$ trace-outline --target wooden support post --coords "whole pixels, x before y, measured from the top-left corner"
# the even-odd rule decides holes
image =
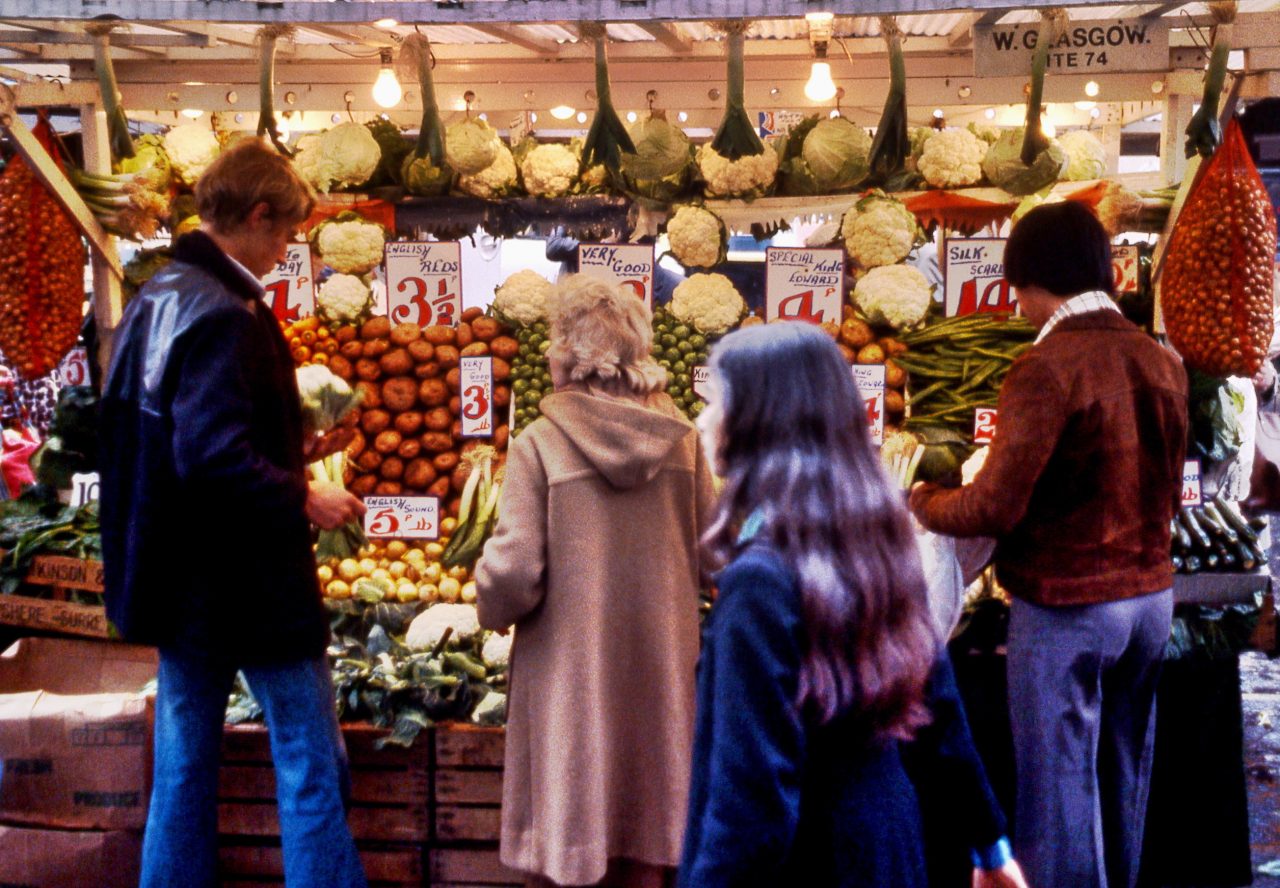
[[[93,309],[98,335],[99,349],[96,358],[105,376],[110,359],[113,334],[123,312],[121,280],[113,271],[109,261],[94,250],[91,254],[93,289]],[[111,173],[111,163],[106,116],[99,103],[81,105],[81,127],[85,170],[92,173]],[[111,249],[115,250],[116,237],[110,237]]]
[[[1115,176],[1119,174],[1119,162],[1121,150],[1122,125],[1118,122],[1104,124],[1097,132],[1106,152],[1107,161],[1106,176]]]
[[[1165,182],[1170,185],[1181,182],[1186,174],[1187,166],[1184,145],[1186,136],[1185,131],[1193,115],[1193,97],[1185,94],[1170,94],[1166,96],[1163,120],[1163,131],[1161,145],[1161,167]]]

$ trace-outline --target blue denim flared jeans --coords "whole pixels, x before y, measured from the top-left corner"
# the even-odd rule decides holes
[[[251,690],[264,711],[275,769],[286,884],[290,888],[365,888],[366,881],[345,816],[346,756],[336,718],[332,684],[326,657],[312,660],[242,669]],[[144,840],[141,888],[214,888],[218,883],[217,791],[224,715],[237,666],[203,654],[161,650],[156,707],[154,784]]]

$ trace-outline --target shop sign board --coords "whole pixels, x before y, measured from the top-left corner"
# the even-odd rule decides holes
[[[1046,68],[1051,73],[1074,73],[1079,74],[1144,71],[1166,71],[1169,66],[1169,23],[1165,20],[1136,18],[1082,21],[1069,24],[1050,49]],[[1038,42],[1040,22],[1022,24],[978,26],[974,28],[974,75],[980,77],[1026,77]]]
[[[408,241],[387,243],[385,247],[385,265],[387,284],[389,318],[392,324],[411,323],[421,327],[437,325],[455,326],[459,323],[462,307],[461,244],[455,241]]]
[[[80,345],[71,349],[56,368],[57,380],[58,384],[62,386],[90,385],[90,367],[86,349]],[[5,382],[13,382],[12,375]]]
[[[973,443],[981,445],[990,444],[994,439],[997,430],[998,412],[995,408],[975,408],[974,431]]]
[[[782,111],[758,111],[758,126],[760,138],[767,138],[771,136],[785,136],[805,119],[803,112],[784,110]]]
[[[461,357],[459,367],[460,371],[461,437],[490,437],[494,434],[493,385],[493,358],[487,355]]]
[[[805,321],[817,324],[828,322],[837,324],[841,322],[842,302],[845,284],[845,255],[843,249],[819,249],[784,247],[768,247],[766,251],[766,321],[771,322],[781,320]]]
[[[290,243],[284,260],[278,262],[276,268],[261,279],[265,290],[264,301],[281,322],[289,323],[315,314],[315,286],[311,253],[307,243]]]
[[[873,444],[878,446],[883,442],[884,432],[885,409],[886,373],[884,365],[862,365],[854,364],[852,368],[853,377],[866,408],[867,421]]]
[[[654,247],[650,245],[589,243],[580,245],[578,249],[579,271],[604,280],[633,293],[644,301],[647,308],[652,310],[655,267]]]
[[[1189,459],[1184,462],[1181,502],[1184,507],[1202,506],[1203,502],[1201,479],[1201,463],[1199,459]]]
[[[1135,245],[1117,245],[1112,247],[1112,260],[1115,292],[1119,295],[1137,293],[1140,288],[1140,257],[1139,248]]]
[[[366,535],[371,538],[405,538],[433,540],[439,538],[439,521],[440,501],[437,497],[425,496],[370,496],[363,498],[366,509],[364,524]]]
[[[1017,311],[1016,298],[1009,283],[1005,280],[1003,256],[1006,242],[1005,238],[949,238],[944,241],[944,307],[947,318],[985,312],[998,313],[1013,313]]]

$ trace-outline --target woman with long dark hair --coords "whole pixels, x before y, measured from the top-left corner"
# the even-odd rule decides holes
[[[723,339],[712,356],[711,395],[698,423],[705,449],[725,483],[717,512],[703,542],[718,573],[719,594],[707,625],[699,668],[693,780],[680,883],[685,888],[780,885],[925,887],[928,883],[920,805],[936,797],[953,801],[940,807],[978,859],[975,884],[1020,885],[1015,863],[1008,859],[1003,820],[972,747],[948,662],[932,629],[913,529],[901,492],[892,485],[870,441],[863,405],[846,362],[825,332],[806,324],[774,324],[745,329]],[[915,789],[903,759],[909,759],[922,791]]]

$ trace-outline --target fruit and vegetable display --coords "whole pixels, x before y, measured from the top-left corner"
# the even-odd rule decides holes
[[[1220,495],[1200,506],[1182,506],[1171,523],[1172,543],[1172,559],[1175,569],[1182,573],[1251,571],[1267,563],[1269,554],[1260,537],[1267,525],[1264,520],[1246,518],[1235,503]]]

